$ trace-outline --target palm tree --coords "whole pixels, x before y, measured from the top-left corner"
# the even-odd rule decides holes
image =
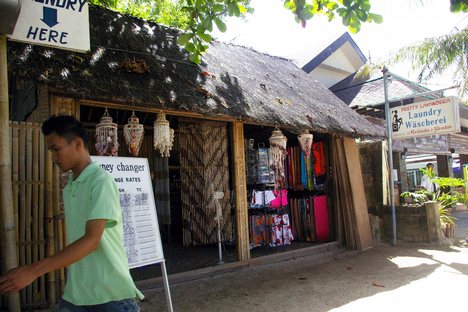
[[[400,49],[390,61],[390,63],[396,63],[406,61],[411,61],[413,70],[419,70],[418,82],[424,81],[446,72],[450,69],[454,69],[454,79],[460,83],[459,96],[461,99],[467,93],[468,83],[468,27],[461,30],[455,29],[450,33],[439,37],[425,39],[422,43],[417,43]]]

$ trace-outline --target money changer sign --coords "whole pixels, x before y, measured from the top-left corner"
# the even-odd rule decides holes
[[[90,51],[88,2],[85,0],[28,0],[22,2],[22,6],[20,14],[13,33],[10,37],[12,40],[41,45],[80,52]]]
[[[450,97],[437,99],[391,108],[390,112],[392,128],[392,138],[397,139],[403,139],[416,137],[420,137],[460,132],[460,122],[458,106],[456,98]]]

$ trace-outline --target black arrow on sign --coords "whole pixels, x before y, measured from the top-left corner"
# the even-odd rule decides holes
[[[46,7],[43,7],[43,17],[41,20],[47,25],[51,28],[58,24],[57,17],[57,9],[50,8]]]

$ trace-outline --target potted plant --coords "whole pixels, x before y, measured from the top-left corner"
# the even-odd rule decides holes
[[[448,177],[436,177],[434,173],[424,169],[419,169],[426,175],[430,176],[432,182],[436,184],[437,188],[434,192],[430,192],[424,189],[424,188],[418,191],[412,192],[403,192],[400,196],[405,199],[411,196],[413,203],[423,203],[430,200],[433,200],[439,202],[439,213],[441,225],[444,230],[446,237],[451,237],[454,229],[455,219],[451,214],[452,205],[460,202],[464,202],[464,195],[457,191],[457,188],[466,185],[463,179]]]

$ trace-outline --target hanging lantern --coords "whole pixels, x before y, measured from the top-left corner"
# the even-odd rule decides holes
[[[144,125],[140,124],[138,118],[133,111],[131,116],[128,120],[128,124],[124,125],[124,138],[127,145],[129,151],[132,155],[136,157],[138,156],[140,147],[143,140],[144,132]]]
[[[274,169],[276,174],[278,178],[285,178],[284,169],[284,162],[286,155],[286,149],[287,139],[280,130],[276,129],[272,133],[270,139],[269,137],[270,147],[270,166]]]
[[[100,120],[100,123],[96,125],[96,136],[95,134],[96,142],[95,147],[99,156],[117,156],[119,144],[118,143],[117,125],[111,121],[113,121],[108,112],[107,107],[104,113]]]
[[[311,155],[313,139],[313,134],[311,134],[309,130],[305,130],[299,135],[298,136],[298,140],[300,144],[301,149],[306,157],[309,158]]]
[[[174,130],[169,128],[169,123],[166,118],[164,113],[159,113],[154,123],[154,148],[160,151],[162,157],[170,157],[170,152],[172,148],[174,137]]]

